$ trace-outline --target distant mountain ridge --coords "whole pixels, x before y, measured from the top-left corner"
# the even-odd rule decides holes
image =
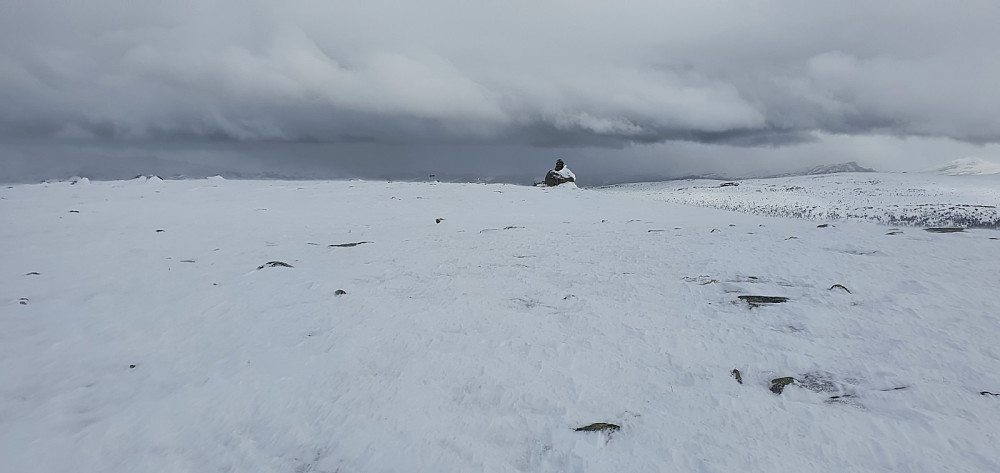
[[[758,178],[771,178],[790,177],[814,175],[821,175],[838,173],[859,172],[876,172],[874,169],[862,167],[856,161],[833,164],[817,165],[802,171],[784,173],[755,177]]]
[[[925,173],[932,173],[936,174],[957,176],[962,175],[983,175],[996,174],[1000,173],[1000,164],[980,158],[962,158],[951,161],[942,166],[928,169],[923,171]]]
[[[826,165],[818,165],[813,167],[798,175],[815,175],[850,172],[875,172],[875,170],[871,168],[866,168],[859,165],[856,162],[852,161],[850,162]]]
[[[817,165],[804,170],[775,174],[768,174],[748,175],[739,177],[733,176],[728,176],[716,173],[684,176],[678,179],[702,179],[725,180],[756,179],[764,179],[801,176],[856,172],[877,172],[875,169],[862,167],[856,161],[842,163],[821,165]]]

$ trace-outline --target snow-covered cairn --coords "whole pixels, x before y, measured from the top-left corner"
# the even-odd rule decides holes
[[[575,174],[566,167],[561,159],[557,159],[554,170],[550,170],[546,175],[544,182],[546,186],[555,186],[569,182],[575,182]]]

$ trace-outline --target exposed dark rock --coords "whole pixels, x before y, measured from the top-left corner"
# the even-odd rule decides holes
[[[347,294],[347,292],[341,289],[337,289],[334,294],[338,296]]]
[[[842,289],[844,291],[848,293],[851,293],[851,291],[847,288],[844,286],[840,284],[834,284],[827,290],[832,290],[836,288]]]
[[[965,228],[955,227],[932,227],[923,229],[928,232],[935,233],[948,233],[963,232]]]
[[[22,305],[27,305],[27,304],[29,300],[28,298],[23,298],[23,297],[19,299],[19,304]]]
[[[346,243],[338,244],[331,244],[327,246],[329,247],[352,247],[364,244],[371,243],[373,242],[364,241],[359,242]]]
[[[785,239],[786,241],[788,240],[799,239],[797,238],[799,237],[791,236]]]
[[[771,380],[771,384],[770,391],[776,394],[781,394],[786,386],[795,383],[795,378],[791,377],[782,377],[780,378],[776,378]]]
[[[884,389],[879,390],[885,392],[889,391],[902,390],[909,388],[908,387],[908,386],[897,386],[899,387],[895,387]]]
[[[165,230],[163,229],[156,229],[155,232],[158,233],[165,232]]]
[[[769,296],[747,295],[738,296],[738,298],[748,303],[752,308],[762,304],[784,303],[790,300],[786,297],[778,296]]]
[[[187,259],[185,260],[181,260],[178,262],[185,263],[194,263],[197,261],[193,260]]]
[[[817,228],[826,228],[830,226],[830,224],[821,224],[817,225]]]
[[[445,219],[443,218],[436,218],[435,221],[438,225],[440,223]]]
[[[737,182],[726,182],[721,184],[720,183],[719,187],[724,187],[737,186],[740,184]]]
[[[262,269],[266,267],[285,267],[292,268],[293,266],[284,262],[278,261],[271,261],[262,265],[257,268],[258,270]]]
[[[716,228],[710,231],[710,233],[720,232],[722,231]]]
[[[896,235],[901,234],[904,232],[900,230],[892,230],[888,232],[887,231],[886,235]]]
[[[980,394],[985,396],[989,396],[1000,397],[1000,394],[986,391],[981,391]]]
[[[41,273],[32,271],[33,272],[26,273],[25,276],[40,275],[40,274]]]
[[[614,432],[620,430],[620,426],[615,424],[605,423],[594,423],[583,427],[575,428],[574,431],[601,431]]]
[[[67,212],[72,213],[81,213],[77,210],[70,210]]]
[[[575,179],[571,177],[564,177],[554,170],[550,170],[546,175],[544,180],[544,184],[551,187],[570,182],[575,182]]]
[[[136,368],[137,365],[133,364],[131,364],[130,363],[129,368],[132,369]]]
[[[666,230],[660,229],[650,229],[646,231],[649,233],[656,232],[663,232]]]
[[[737,369],[733,369],[731,373],[732,375],[736,380],[739,384],[743,384],[743,383],[740,371]]]

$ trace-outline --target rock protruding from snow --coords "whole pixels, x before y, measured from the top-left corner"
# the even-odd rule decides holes
[[[266,267],[282,267],[293,268],[293,266],[287,263],[280,261],[271,261],[257,267],[258,270],[262,269]]]
[[[371,243],[373,242],[365,241],[361,241],[359,242],[354,242],[338,244],[331,244],[327,246],[329,247],[353,247],[365,244]]]
[[[770,391],[776,394],[781,394],[785,387],[795,382],[795,377],[779,377],[771,380],[771,384]]]
[[[556,164],[556,169],[548,171],[545,177],[544,182],[545,185],[552,187],[558,186],[562,184],[571,183],[575,182],[575,175],[568,167],[562,166],[562,160],[558,160]]]
[[[766,304],[783,303],[788,301],[788,297],[778,296],[770,296],[748,295],[742,295],[737,297],[748,303],[752,308],[762,304]]]
[[[573,429],[576,431],[601,431],[614,432],[620,430],[620,426],[615,424],[607,423],[594,423],[589,425]]]

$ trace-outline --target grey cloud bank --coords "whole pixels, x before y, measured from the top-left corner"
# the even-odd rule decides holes
[[[759,167],[778,168],[826,159],[866,161],[871,166],[904,170],[971,154],[995,156],[1000,134],[999,54],[1000,3],[993,1],[824,2],[812,1],[523,1],[210,2],[14,1],[0,5],[0,156],[12,170],[83,162],[106,170],[143,156],[211,167],[370,175],[390,169],[411,169],[414,175],[438,168],[462,167],[471,173],[518,174],[557,155],[576,157],[598,172],[616,173],[622,164],[667,175]],[[897,157],[903,150],[915,151],[904,160]],[[932,145],[913,150],[913,141]]]

